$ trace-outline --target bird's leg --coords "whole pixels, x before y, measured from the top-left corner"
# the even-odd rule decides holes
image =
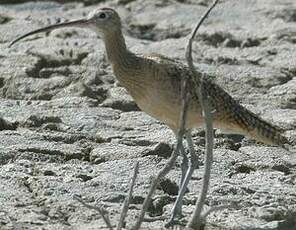
[[[191,134],[191,131],[187,131],[185,134],[186,139],[188,146],[190,154],[190,157],[189,166],[186,173],[184,178],[182,180],[182,186],[179,188],[178,195],[172,210],[171,217],[167,225],[168,226],[172,225],[174,224],[174,220],[176,216],[180,216],[182,213],[181,214],[182,208],[182,201],[187,188],[188,183],[191,178],[194,171],[198,164],[198,157],[195,152]],[[188,164],[188,159],[186,155],[187,161]]]
[[[180,178],[178,194],[181,189],[188,170],[188,161],[189,163],[188,157],[185,150],[183,143],[182,144],[180,147],[180,151],[182,157],[181,170],[181,178]],[[180,201],[181,203],[181,205],[178,206],[175,211],[176,213],[176,215],[181,215],[182,213],[182,201]]]
[[[189,161],[185,150],[183,145],[182,143],[180,150],[180,152],[182,157],[181,170],[181,175],[179,187],[179,191],[181,189],[182,185],[189,167],[188,164]]]
[[[188,146],[190,154],[190,159],[189,168],[192,167],[193,169],[193,170],[198,166],[199,162],[199,154],[197,154],[194,148],[194,146],[191,133],[190,131],[188,132],[186,132],[185,137],[186,135],[186,139]]]

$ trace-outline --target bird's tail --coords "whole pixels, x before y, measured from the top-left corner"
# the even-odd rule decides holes
[[[211,103],[214,108],[217,115],[218,120],[219,120],[226,124],[225,127],[230,127],[233,131],[237,131],[250,137],[258,141],[268,144],[274,144],[286,148],[285,144],[291,144],[286,137],[282,136],[283,130],[275,126],[264,120],[246,108],[241,105],[235,100],[225,91],[217,85],[209,81],[204,84]]]
[[[233,115],[235,118],[237,124],[244,130],[247,135],[256,140],[268,144],[274,144],[286,148],[285,144],[290,144],[290,143],[286,137],[282,135],[283,131],[283,130],[276,126],[271,124],[268,122],[264,120],[252,112],[242,106],[238,104],[236,106],[236,114]]]

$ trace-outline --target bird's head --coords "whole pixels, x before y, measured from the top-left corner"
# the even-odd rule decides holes
[[[20,40],[28,36],[38,33],[51,31],[60,28],[68,27],[72,27],[89,28],[93,30],[98,34],[102,36],[103,36],[111,32],[116,30],[120,30],[121,26],[121,21],[119,16],[117,12],[114,10],[110,8],[100,8],[93,11],[88,15],[86,19],[82,19],[53,25],[45,27],[32,31],[21,36],[17,38],[13,41],[10,43],[9,47],[11,46]]]
[[[87,20],[92,29],[99,33],[107,33],[111,31],[120,29],[121,27],[121,21],[119,16],[118,13],[114,10],[110,8],[100,8],[93,11],[88,15],[88,19]]]

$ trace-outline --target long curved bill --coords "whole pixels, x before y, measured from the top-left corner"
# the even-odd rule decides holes
[[[52,25],[35,30],[25,34],[17,38],[10,43],[8,47],[10,47],[15,44],[15,43],[28,36],[38,33],[51,31],[58,28],[69,27],[83,27],[90,23],[90,20],[88,19],[79,19],[81,20],[77,20],[63,23]]]

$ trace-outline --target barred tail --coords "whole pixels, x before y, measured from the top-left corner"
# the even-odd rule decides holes
[[[250,137],[267,144],[274,144],[278,145],[285,148],[285,144],[290,144],[290,143],[287,138],[282,135],[283,131],[283,130],[275,126],[264,120],[252,112],[248,110],[240,105],[238,105],[239,109],[239,119],[238,124],[244,128],[247,132],[246,134],[250,136]]]
[[[229,128],[233,131],[236,131],[243,134],[251,137],[258,141],[268,144],[274,144],[286,148],[285,144],[292,144],[282,134],[284,131],[264,120],[249,110],[245,108],[241,105],[235,100],[225,91],[217,85],[209,81],[206,81],[205,87],[208,95],[210,99],[212,105],[216,111],[217,118],[220,122],[222,127]]]

